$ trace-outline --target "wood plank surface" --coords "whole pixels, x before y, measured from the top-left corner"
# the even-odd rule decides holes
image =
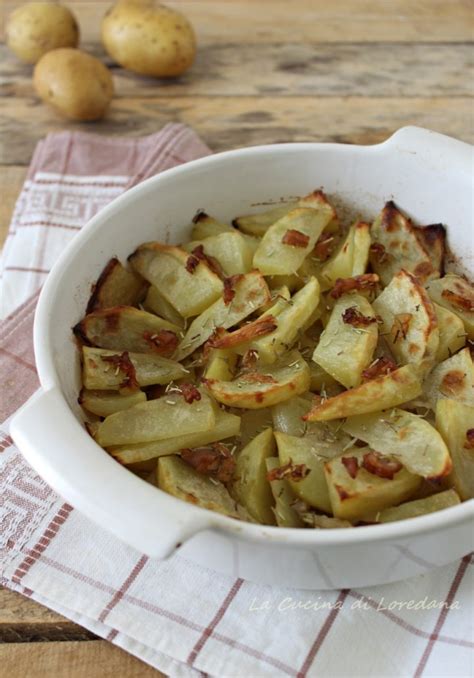
[[[5,678],[157,678],[163,677],[162,673],[143,663],[129,654],[105,641],[96,641],[84,642],[56,642],[8,643],[0,646],[0,670]]]
[[[296,39],[302,42],[426,42],[463,42],[472,40],[473,24],[472,2],[468,0],[292,0],[205,0],[169,0],[165,4],[181,11],[190,19],[197,33],[199,44],[221,43],[259,44],[267,42],[288,42]],[[62,3],[70,7],[79,21],[82,35],[87,40],[98,40],[100,35],[100,21],[107,7],[113,4],[112,0],[66,0]],[[4,17],[22,1],[7,1],[1,6]]]
[[[427,127],[473,143],[474,137],[472,97],[474,86],[473,50],[474,16],[472,0],[243,0],[171,0],[165,3],[184,12],[195,26],[199,48],[195,66],[179,80],[158,80],[141,77],[119,68],[106,56],[100,43],[100,20],[112,0],[64,0],[80,22],[82,47],[102,59],[112,70],[117,91],[107,118],[96,124],[81,124],[64,121],[37,99],[31,83],[32,67],[22,65],[5,47],[0,45],[0,245],[3,239],[35,145],[47,132],[69,129],[112,135],[136,136],[154,132],[171,120],[190,124],[215,151],[243,146],[288,141],[332,141],[367,144],[381,142],[402,126],[412,124]],[[0,588],[0,676],[11,678],[160,678],[162,674],[68,620],[23,596]],[[8,0],[0,3],[0,40],[8,12],[22,2]]]
[[[362,97],[176,97],[165,99],[160,97],[134,98],[123,97],[114,100],[107,118],[92,125],[65,121],[34,99],[5,99],[1,116],[4,127],[3,149],[0,163],[18,165],[27,163],[38,140],[49,132],[67,129],[89,131],[113,136],[118,135],[138,136],[156,132],[167,122],[178,121],[193,126],[214,151],[261,144],[297,141],[336,141],[346,143],[368,144],[381,142],[405,124],[414,124],[454,136],[469,142],[474,139],[474,130],[466,123],[472,115],[472,100],[467,97],[444,97],[388,99],[373,97],[368,100]]]
[[[473,89],[472,80],[465,75],[473,71],[474,59],[473,51],[469,44],[419,44],[393,43],[388,50],[386,43],[358,44],[339,43],[314,45],[290,42],[286,44],[241,45],[234,43],[223,45],[204,45],[198,54],[192,70],[175,80],[140,77],[115,65],[99,44],[90,43],[85,46],[87,51],[104,60],[112,68],[117,97],[161,98],[207,96],[311,96],[323,97],[339,96],[394,97],[431,96],[435,91],[438,96],[469,96]],[[0,97],[34,97],[30,66],[21,64],[4,45],[0,50],[0,61],[3,65],[0,77]]]

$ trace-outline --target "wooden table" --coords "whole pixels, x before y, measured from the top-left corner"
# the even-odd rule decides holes
[[[179,81],[164,82],[135,76],[112,65],[117,93],[107,118],[99,123],[79,125],[63,121],[36,99],[31,84],[31,69],[20,64],[1,46],[2,73],[0,83],[2,98],[0,150],[0,240],[4,239],[14,203],[24,179],[34,146],[47,132],[68,128],[83,129],[110,135],[142,135],[155,131],[168,121],[180,121],[193,126],[209,146],[217,151],[241,146],[284,141],[335,141],[367,144],[380,142],[401,126],[412,124],[427,127],[470,142],[474,141],[472,44],[474,20],[471,0],[193,0],[167,3],[185,12],[196,28],[200,48],[194,68]],[[163,675],[35,602],[3,589],[0,597],[0,673],[11,678],[103,678],[109,676],[129,678]],[[80,22],[83,48],[103,58],[99,38],[100,18],[110,2],[78,0],[64,3],[72,8]],[[5,2],[0,10],[6,15],[15,3]]]

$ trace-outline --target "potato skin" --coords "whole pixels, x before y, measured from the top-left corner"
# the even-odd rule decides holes
[[[193,64],[196,50],[195,34],[191,25],[184,15],[152,0],[119,0],[104,16],[101,29],[103,45],[110,56],[123,67],[143,75],[158,77],[173,77],[181,75]]]
[[[34,71],[34,85],[37,92],[43,101],[53,106],[56,110],[69,119],[81,121],[91,121],[103,117],[114,93],[114,89],[112,77],[106,66],[96,58],[79,50],[70,48],[63,48],[47,52],[37,64]]]
[[[79,40],[79,28],[74,16],[69,9],[59,4],[51,2],[32,2],[21,6],[12,12],[8,19],[6,30],[6,42],[10,49],[15,53],[18,58],[27,63],[34,64],[46,53],[52,50],[63,47],[77,47]]]

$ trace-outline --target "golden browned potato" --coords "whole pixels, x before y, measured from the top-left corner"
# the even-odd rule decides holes
[[[106,50],[111,57],[122,66],[139,74],[157,77],[172,77],[181,75],[193,64],[196,51],[196,40],[192,26],[184,15],[153,0],[120,0],[106,12],[102,22],[102,41]]]
[[[57,111],[69,119],[83,121],[90,121],[98,119],[104,116],[114,92],[113,80],[108,68],[100,61],[94,57],[79,50],[70,48],[61,48],[50,51],[41,58],[35,66],[34,75],[34,84],[36,91],[42,100],[50,105]]]
[[[52,50],[63,47],[77,47],[79,40],[79,30],[77,22],[69,9],[55,2],[32,2],[20,6],[10,14],[6,27],[6,43],[19,59],[30,64],[35,64],[43,55]]]

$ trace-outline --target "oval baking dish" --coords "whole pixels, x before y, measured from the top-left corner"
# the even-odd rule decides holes
[[[253,204],[309,193],[316,185],[335,198],[337,207],[346,218],[353,213],[370,221],[385,201],[395,199],[404,212],[420,223],[442,222],[447,226],[449,245],[472,275],[474,269],[472,246],[472,147],[433,132],[412,127],[402,129],[382,144],[368,147],[317,143],[287,144],[247,148],[211,156],[167,171],[148,180],[113,201],[83,228],[51,271],[41,294],[35,318],[34,344],[41,389],[12,420],[11,435],[31,465],[62,496],[85,515],[133,547],[153,557],[165,557],[175,552],[213,569],[263,583],[291,587],[321,589],[375,585],[408,577],[457,559],[473,549],[474,500],[426,516],[384,525],[363,526],[352,530],[319,530],[280,528],[241,522],[181,501],[149,485],[116,463],[86,432],[77,398],[80,382],[78,357],[71,330],[82,315],[90,293],[90,287],[111,255],[123,260],[142,242],[156,240],[173,243],[186,239],[190,217],[202,206],[222,221],[252,209]]]

